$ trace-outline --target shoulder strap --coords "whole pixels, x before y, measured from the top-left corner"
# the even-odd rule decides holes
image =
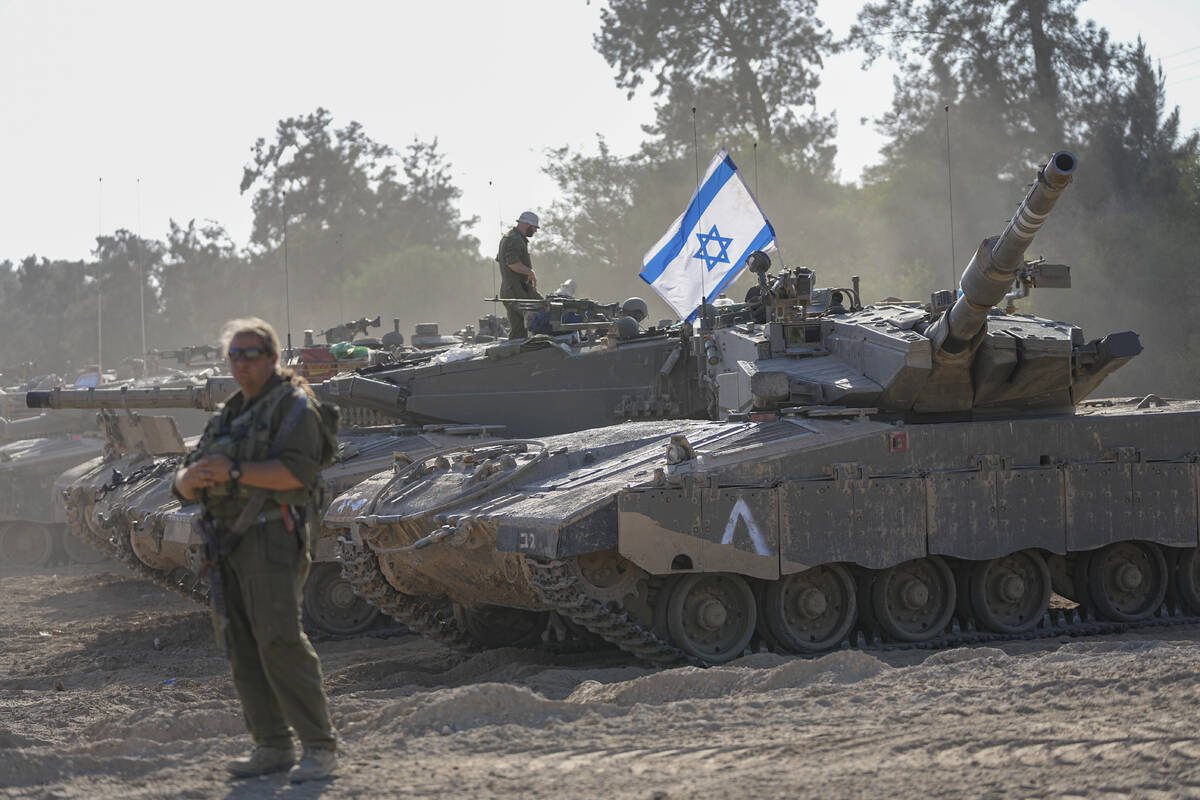
[[[294,393],[295,399],[285,416],[275,436],[267,460],[278,458],[283,448],[283,443],[299,422],[307,406],[307,397],[303,390],[297,388]],[[269,490],[259,489],[252,494],[231,528],[234,535],[240,535],[251,525],[258,516],[269,495]]]

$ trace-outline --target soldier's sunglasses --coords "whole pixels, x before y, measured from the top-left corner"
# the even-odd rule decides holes
[[[240,360],[255,361],[267,355],[267,351],[263,348],[257,347],[247,347],[243,348],[235,347],[230,347],[227,352],[228,359],[232,362]]]

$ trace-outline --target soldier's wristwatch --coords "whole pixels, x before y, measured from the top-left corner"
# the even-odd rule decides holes
[[[239,481],[242,476],[242,470],[238,461],[234,460],[229,470],[229,476],[231,481],[235,482]]]

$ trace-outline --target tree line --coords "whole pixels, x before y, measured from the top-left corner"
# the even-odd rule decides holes
[[[1200,136],[1181,130],[1178,111],[1164,106],[1164,76],[1144,42],[1119,42],[1079,13],[1081,0],[888,0],[864,4],[848,37],[836,39],[819,19],[816,0],[609,0],[593,42],[623,91],[650,91],[656,110],[636,153],[615,154],[601,136],[590,149],[551,148],[544,169],[559,186],[560,198],[542,211],[549,222],[534,246],[542,288],[574,276],[582,294],[609,301],[642,294],[661,317],[667,311],[635,277],[645,251],[679,213],[693,184],[695,166],[725,144],[743,169],[779,235],[778,263],[816,268],[820,285],[847,285],[852,274],[862,276],[866,300],[892,295],[925,300],[932,290],[950,288],[982,238],[998,233],[1048,153],[1064,147],[1079,155],[1081,171],[1032,250],[1073,266],[1073,290],[1036,292],[1019,310],[1078,322],[1089,338],[1122,328],[1138,330],[1147,350],[1106,385],[1111,391],[1195,394],[1200,333],[1180,322],[1200,298],[1192,268],[1200,237]],[[140,306],[145,304],[149,346],[170,347],[210,340],[222,319],[254,311],[285,327],[290,306],[295,330],[370,313],[459,326],[489,309],[462,301],[490,294],[495,266],[471,232],[478,220],[461,216],[449,162],[436,141],[414,141],[400,149],[372,140],[357,122],[339,125],[328,110],[279,121],[272,137],[258,140],[240,186],[255,215],[250,243],[240,248],[215,221],[172,222],[164,240],[147,240],[122,230],[101,238],[87,262],[29,257],[0,269],[0,306],[11,353],[31,354],[48,371],[95,360],[98,298],[102,298],[105,361],[112,363],[141,349]],[[834,171],[836,119],[814,109],[825,58],[848,48],[862,54],[864,66],[886,56],[898,65],[891,107],[875,123],[887,138],[879,160],[857,185],[841,181]],[[739,300],[744,280],[728,292]]]

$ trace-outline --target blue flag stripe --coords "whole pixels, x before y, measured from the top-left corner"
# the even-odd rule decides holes
[[[742,265],[749,254],[755,250],[765,249],[775,238],[775,232],[770,224],[766,223],[733,264]],[[722,293],[725,289],[743,270],[739,268],[734,268],[728,272],[716,286],[709,293],[706,298],[706,302],[710,302]],[[697,315],[700,309],[696,309],[687,317],[686,321],[691,322]]]
[[[639,275],[649,284],[653,284],[676,258],[687,243],[684,238],[695,228],[703,213],[728,181],[736,175],[736,168],[733,164],[731,157],[727,154],[691,202],[675,235],[669,241],[643,268]]]

